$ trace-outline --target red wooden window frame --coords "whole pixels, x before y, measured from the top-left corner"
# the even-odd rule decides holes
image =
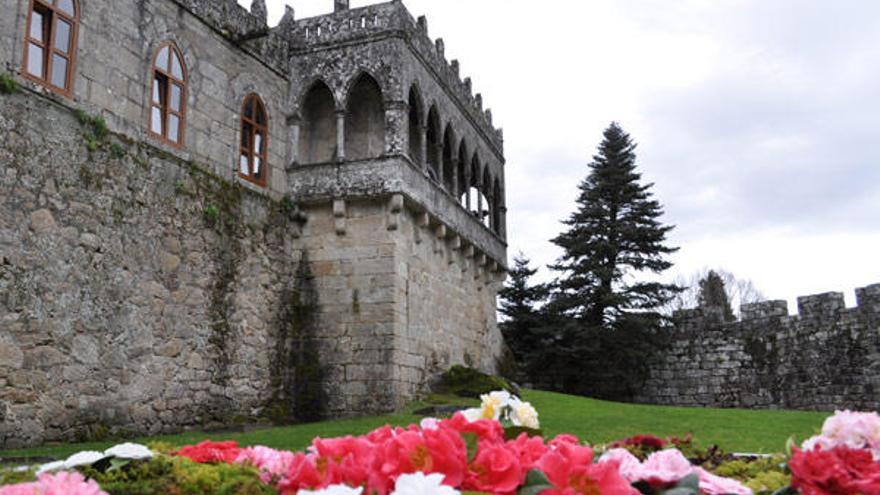
[[[148,129],[151,134],[170,145],[178,148],[183,147],[185,140],[187,89],[187,71],[184,59],[180,51],[172,41],[161,43],[157,48],[153,57],[149,98]],[[177,140],[170,135],[170,129],[173,119],[177,119]],[[177,108],[172,107],[175,97],[174,89],[178,88],[177,101]],[[167,55],[163,61],[158,60],[164,51]],[[159,129],[155,129],[157,114]]]
[[[268,135],[269,117],[261,98],[256,94],[250,94],[243,101],[240,117],[241,123],[241,131],[239,144],[238,165],[237,165],[239,177],[262,187],[267,186],[268,172],[267,160],[268,150]],[[259,150],[257,148],[257,136],[261,136]],[[255,173],[255,164],[259,164],[259,171]]]
[[[24,41],[22,65],[22,75],[26,78],[42,85],[54,92],[68,98],[72,98],[74,80],[80,10],[77,0],[30,0]],[[41,65],[42,75],[33,74],[30,70],[31,45],[42,50]],[[59,21],[69,25],[67,52],[56,46],[56,36],[59,31]],[[54,83],[53,72],[57,59],[63,60],[67,64],[62,87]],[[41,40],[33,36],[34,12],[42,16],[42,22],[39,27]],[[74,13],[67,12],[62,4],[68,4]]]

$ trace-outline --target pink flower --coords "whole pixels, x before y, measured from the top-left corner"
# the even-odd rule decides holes
[[[681,452],[676,449],[670,449],[653,453],[648,458],[641,466],[638,470],[635,481],[644,481],[654,486],[667,486],[675,483],[694,472],[694,468]]]
[[[476,456],[470,465],[468,475],[463,488],[469,490],[499,494],[506,494],[513,493],[519,485],[523,483],[526,474],[515,452],[502,445],[486,444],[480,445]]]
[[[837,447],[843,446],[853,449],[866,449],[870,450],[875,460],[880,460],[880,416],[875,412],[867,413],[853,412],[846,410],[837,412],[832,416],[827,418],[823,426],[821,435],[813,437],[803,443],[804,450],[814,450],[818,447],[828,450]]]
[[[514,440],[507,442],[507,447],[518,456],[524,471],[527,472],[531,470],[542,456],[547,452],[548,448],[541,437],[529,437],[527,433],[522,433]]]
[[[294,453],[287,451],[280,451],[261,446],[244,448],[235,460],[235,463],[252,465],[261,471],[260,478],[263,483],[268,484],[280,478],[287,473],[294,460]]]
[[[641,472],[642,465],[638,458],[628,451],[621,448],[615,448],[603,454],[599,460],[598,463],[612,462],[616,462],[618,466],[618,470],[622,476],[630,482],[634,482],[639,481]]]
[[[0,488],[0,495],[107,495],[94,480],[86,480],[83,475],[77,472],[60,472],[53,474],[44,474],[39,476],[36,482],[18,484]]]
[[[735,480],[718,476],[711,473],[698,466],[696,469],[699,475],[699,486],[702,493],[709,495],[752,495],[752,490],[743,485],[739,482]]]
[[[241,450],[238,446],[237,442],[233,441],[214,442],[207,440],[197,444],[183,447],[173,455],[187,457],[198,463],[231,463],[236,460]]]

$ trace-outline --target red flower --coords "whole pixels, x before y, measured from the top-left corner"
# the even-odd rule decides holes
[[[185,446],[173,454],[175,455],[189,458],[198,463],[219,463],[221,462],[230,463],[234,462],[242,450],[235,441],[214,442],[207,440],[193,446]]]
[[[402,431],[386,442],[379,454],[384,460],[381,466],[381,473],[394,481],[399,475],[419,471],[426,473],[444,473],[444,484],[455,487],[460,485],[464,480],[467,462],[467,448],[460,434],[452,429],[440,428],[436,430],[412,431]]]
[[[505,446],[483,443],[479,448],[476,456],[469,466],[469,473],[464,485],[464,489],[499,494],[511,494],[515,492],[516,488],[522,484],[525,478],[525,473],[518,457],[514,451]]]
[[[870,451],[862,449],[851,449],[843,446],[828,450],[817,449],[810,451],[795,450],[789,465],[793,477],[792,486],[806,495],[880,495],[880,463],[874,461]]]
[[[654,435],[646,434],[640,434],[642,435],[637,435],[613,442],[610,444],[610,448],[618,448],[626,446],[638,446],[658,450],[662,448],[670,442]]]
[[[507,442],[508,448],[514,452],[518,457],[525,473],[530,471],[541,457],[547,452],[548,448],[541,437],[529,437],[527,433],[522,433],[514,440]]]
[[[617,462],[608,462],[596,464],[592,463],[593,453],[592,448],[581,446],[571,440],[575,437],[561,435],[550,442],[552,448],[538,461],[537,466],[547,477],[550,482],[555,486],[555,490],[545,490],[541,495],[637,495],[638,491],[619,473]]]
[[[325,488],[330,485],[338,483],[341,477],[337,466],[325,458],[320,458],[312,454],[296,453],[293,461],[287,473],[279,482],[277,488],[282,495],[295,495],[302,489],[308,490]]]
[[[500,443],[504,442],[504,430],[498,421],[485,419],[469,422],[462,413],[458,412],[451,419],[440,421],[440,429],[451,429],[461,433],[469,432],[476,434],[480,442]]]

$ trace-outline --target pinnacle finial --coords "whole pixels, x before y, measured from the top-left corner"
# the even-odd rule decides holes
[[[259,19],[265,24],[267,21],[268,16],[267,11],[265,0],[252,0],[250,10],[251,13]]]
[[[338,12],[348,10],[349,8],[349,0],[334,0],[334,12]]]
[[[290,28],[294,25],[295,21],[295,12],[293,8],[289,5],[285,5],[285,11],[283,16],[278,26],[283,30]]]

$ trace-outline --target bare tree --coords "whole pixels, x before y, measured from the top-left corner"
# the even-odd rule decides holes
[[[735,315],[739,318],[741,305],[751,303],[764,301],[768,299],[759,291],[751,280],[738,278],[731,272],[720,269],[704,268],[688,276],[679,275],[673,280],[674,284],[686,289],[677,294],[675,298],[663,307],[665,313],[671,315],[674,311],[699,307],[700,282],[706,279],[710,272],[715,272],[723,281],[726,294]]]

